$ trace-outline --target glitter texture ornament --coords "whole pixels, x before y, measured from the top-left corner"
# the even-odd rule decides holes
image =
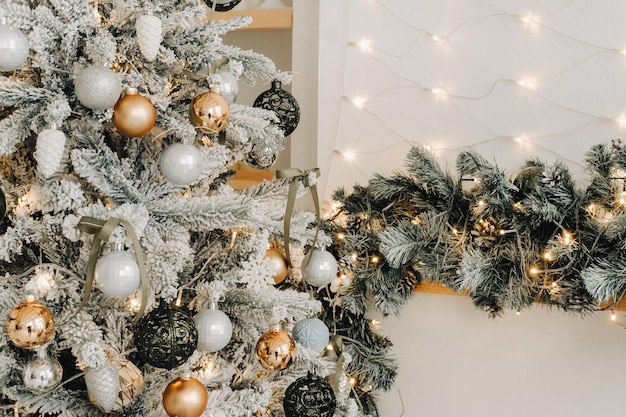
[[[214,304],[210,308],[197,314],[194,320],[198,333],[198,348],[211,352],[216,352],[224,348],[229,342],[232,336],[232,324],[229,317],[223,312],[217,309]]]
[[[275,284],[279,284],[288,276],[289,270],[287,262],[284,254],[279,250],[275,248],[271,248],[266,251],[265,257],[269,259],[272,265],[274,273],[273,277]]]
[[[136,33],[139,46],[141,53],[147,61],[154,61],[157,55],[163,38],[162,31],[162,23],[160,19],[154,15],[148,14],[139,17],[136,21]]]
[[[122,86],[121,81],[117,74],[108,68],[103,66],[92,65],[83,69],[76,78],[74,83],[76,96],[80,103],[89,108],[95,110],[104,110],[113,107],[118,100],[122,92]]]
[[[116,405],[120,389],[120,381],[117,369],[112,364],[106,363],[96,367],[86,369],[84,378],[89,399],[97,408],[106,413],[110,413]]]
[[[176,185],[185,186],[194,182],[202,175],[203,161],[203,157],[201,153],[195,146],[177,143],[174,143],[166,148],[160,159],[159,164],[160,171],[168,181]]]
[[[332,254],[329,252],[322,250],[315,249],[310,255],[307,263],[302,268],[302,272],[303,278],[307,283],[316,287],[324,286],[332,282],[332,280],[336,277],[338,270],[337,262]]]
[[[288,333],[281,329],[280,326],[275,326],[262,335],[256,345],[256,356],[263,368],[273,371],[279,371],[287,368],[295,360],[296,350],[296,346],[295,342]]]
[[[94,284],[105,294],[112,297],[124,298],[130,295],[140,286],[140,271],[135,256],[123,250],[119,249],[110,252],[101,257],[97,262],[94,274]]]
[[[117,411],[127,407],[134,401],[136,397],[141,391],[143,387],[143,377],[142,373],[131,361],[124,359],[115,359],[110,362],[117,369],[120,385],[120,389],[116,403],[112,410],[113,411]]]
[[[234,103],[237,99],[239,91],[239,85],[237,80],[230,72],[225,70],[222,70],[217,73],[221,78],[220,90],[222,95],[229,105]]]
[[[222,12],[231,10],[240,3],[241,0],[216,0],[215,3],[215,10],[219,12]],[[213,1],[209,0],[204,0],[211,9],[213,6]]]
[[[190,105],[189,112],[191,121],[194,126],[198,126],[199,131],[206,134],[215,134],[225,129],[230,118],[230,108],[228,103],[224,97],[218,92],[214,90],[210,90],[196,96]]]
[[[138,353],[144,361],[153,366],[167,369],[171,369],[184,363],[192,354],[196,348],[198,341],[198,333],[193,318],[184,311],[172,307],[166,303],[161,303],[159,306],[141,318],[138,323],[135,335],[135,343]]]
[[[54,334],[54,318],[50,310],[44,305],[30,297],[24,301],[10,311],[6,320],[6,332],[9,339],[15,346],[25,349],[34,349],[43,345],[51,340]]]
[[[59,170],[61,161],[65,150],[66,137],[64,133],[54,128],[42,130],[37,136],[36,149],[34,153],[34,157],[38,165],[38,171],[44,178],[48,178],[54,175]]]
[[[27,389],[35,394],[43,394],[55,388],[61,381],[63,374],[63,370],[61,365],[56,359],[49,356],[44,348],[37,350],[36,357],[27,362],[23,369],[23,379],[24,385]]]
[[[278,125],[286,137],[294,131],[298,124],[300,119],[300,111],[299,106],[295,98],[289,93],[281,88],[281,81],[274,80],[270,89],[260,94],[256,99],[253,106],[273,111],[275,112],[280,121]]]
[[[163,393],[162,402],[166,413],[171,417],[199,417],[203,414],[208,402],[208,394],[204,385],[196,379],[188,376],[183,376],[176,379],[169,383]]]
[[[11,27],[4,22],[0,26],[0,71],[12,71],[17,69],[27,60],[29,52],[29,45],[26,37],[19,29]]]
[[[323,321],[317,318],[307,318],[298,322],[294,327],[292,332],[294,340],[309,349],[320,352],[328,345],[330,335],[329,330]]]
[[[336,407],[336,397],[331,385],[324,379],[310,374],[296,380],[286,389],[283,401],[283,407],[286,417],[333,417]]]
[[[129,89],[126,95],[119,99],[115,105],[112,120],[119,132],[128,137],[138,137],[143,136],[150,132],[155,125],[157,115],[155,107],[149,99],[141,95],[134,89]]]
[[[247,164],[253,168],[260,170],[266,169],[272,166],[276,162],[277,156],[275,155],[270,147],[260,146],[255,146],[248,154],[245,160],[246,164]]]

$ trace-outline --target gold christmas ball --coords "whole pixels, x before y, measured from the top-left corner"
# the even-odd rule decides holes
[[[225,129],[230,119],[230,110],[229,105],[225,98],[219,93],[215,91],[210,91],[202,93],[195,97],[190,106],[189,112],[191,121],[194,126],[198,126],[198,130],[207,134],[215,134]]]
[[[34,349],[43,345],[50,341],[53,336],[55,327],[54,318],[51,311],[43,304],[31,298],[29,298],[12,309],[9,313],[6,320],[6,332],[9,339],[15,346],[25,349]]]
[[[116,405],[111,409],[114,411],[121,410],[127,407],[134,401],[136,397],[141,391],[143,387],[143,375],[140,369],[128,360],[119,358],[109,361],[117,370],[119,377],[120,385],[120,389]]]
[[[256,356],[260,363],[265,369],[273,371],[279,371],[287,368],[295,360],[296,350],[296,344],[289,334],[283,330],[279,326],[275,326],[261,336],[256,346]]]
[[[138,137],[146,135],[155,125],[157,113],[155,108],[150,100],[134,91],[131,91],[117,101],[115,105],[112,119],[115,126],[119,132],[128,137]]]
[[[208,394],[204,385],[196,379],[191,377],[179,377],[168,384],[163,394],[163,405],[166,412],[170,417],[200,417],[205,410],[208,400]]]
[[[287,262],[285,256],[282,252],[275,248],[271,248],[266,251],[265,257],[271,261],[274,270],[274,274],[273,276],[275,284],[279,284],[288,276],[289,270]]]

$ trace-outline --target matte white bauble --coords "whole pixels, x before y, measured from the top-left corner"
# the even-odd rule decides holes
[[[168,181],[176,185],[185,186],[194,182],[202,175],[203,159],[202,154],[195,146],[178,143],[176,143],[167,147],[161,157],[159,163],[159,167],[161,172]]]
[[[18,29],[5,24],[0,24],[0,70],[5,71],[12,71],[18,68],[25,63],[29,53],[29,45],[26,36]]]
[[[105,294],[112,297],[122,298],[131,295],[136,291],[140,284],[140,271],[135,256],[123,250],[115,250],[101,257],[97,262],[94,274],[94,279],[97,287]]]
[[[215,352],[224,348],[229,342],[232,336],[232,324],[228,316],[223,312],[214,308],[210,308],[197,314],[194,320],[198,333],[198,348],[211,352]]]
[[[237,99],[239,91],[239,85],[237,79],[228,71],[222,71],[218,72],[222,80],[220,90],[222,97],[224,97],[229,104],[233,104]]]
[[[40,349],[36,357],[27,362],[23,370],[23,382],[25,387],[30,391],[36,394],[42,394],[51,391],[62,381],[63,371],[61,364],[54,358],[47,355],[44,349]]]
[[[318,287],[327,285],[336,277],[338,270],[337,262],[332,254],[324,250],[315,249],[310,255],[308,262],[301,269],[303,279],[309,284]]]
[[[298,322],[294,327],[292,333],[293,338],[300,344],[309,349],[320,352],[328,345],[329,341],[330,333],[328,328],[323,321],[317,318],[307,318]]]
[[[122,84],[120,78],[117,74],[108,68],[103,66],[92,65],[83,69],[78,75],[74,82],[76,96],[80,103],[89,108],[95,110],[104,110],[113,107],[117,102],[122,92]]]

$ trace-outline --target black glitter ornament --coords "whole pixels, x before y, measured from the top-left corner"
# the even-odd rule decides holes
[[[279,126],[286,136],[290,135],[298,125],[300,118],[300,111],[299,106],[294,96],[281,88],[281,81],[274,80],[270,89],[260,94],[255,101],[253,106],[273,111],[275,112],[280,121]]]
[[[135,344],[139,355],[146,363],[159,368],[171,369],[184,363],[192,354],[196,348],[198,341],[198,335],[193,318],[182,310],[172,307],[167,303],[161,303],[159,306],[141,318],[137,325],[137,331],[135,335]]]
[[[309,374],[294,381],[286,390],[283,402],[283,406],[286,417],[333,417],[336,407],[336,399],[335,394],[331,386],[325,379]]]
[[[1,221],[5,218],[7,210],[6,199],[4,191],[2,187],[0,187],[0,221]]]
[[[232,9],[239,4],[241,0],[230,0],[232,1],[224,0],[216,0],[215,10],[218,12],[223,12],[228,11]],[[210,8],[212,8],[214,3],[210,0],[205,0],[205,1]]]

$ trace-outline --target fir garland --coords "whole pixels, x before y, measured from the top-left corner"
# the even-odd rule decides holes
[[[592,147],[586,154],[585,164],[590,176],[589,184],[584,188],[577,186],[566,166],[559,161],[550,166],[537,159],[528,160],[513,177],[472,150],[459,153],[456,163],[457,178],[441,170],[435,158],[428,150],[418,147],[411,149],[405,161],[405,171],[386,176],[375,175],[366,186],[356,186],[351,193],[339,188],[332,197],[342,205],[325,224],[326,230],[339,238],[332,248],[345,274],[352,276],[352,288],[342,301],[343,308],[355,314],[363,313],[371,301],[383,314],[397,313],[420,282],[433,281],[469,296],[476,307],[496,317],[508,309],[519,311],[538,302],[582,315],[591,314],[602,308],[611,308],[626,292],[626,242],[626,147],[617,139],[609,145],[601,144]]]

